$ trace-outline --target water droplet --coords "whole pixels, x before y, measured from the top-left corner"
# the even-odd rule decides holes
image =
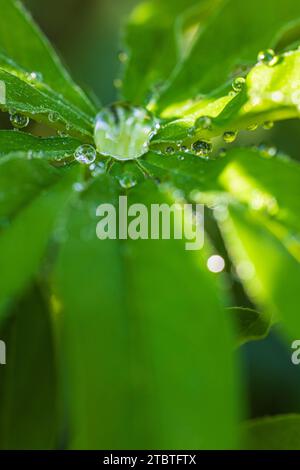
[[[165,153],[172,155],[170,154],[174,154],[175,150],[174,147],[170,146],[168,146],[167,148],[166,146]]]
[[[196,128],[194,127],[192,127],[188,129],[187,134],[189,137],[193,137],[194,136],[196,132]]]
[[[276,156],[278,152],[277,148],[274,146],[265,144],[261,144],[258,146],[258,150],[262,153],[260,154],[265,158],[272,158]]]
[[[279,58],[275,53],[273,49],[266,49],[268,50],[261,51],[258,55],[258,62],[262,63],[269,66],[273,66],[277,64],[279,60]]]
[[[58,121],[59,119],[59,114],[55,112],[52,112],[48,114],[48,117],[49,121],[53,123]]]
[[[84,144],[77,148],[74,155],[76,160],[80,163],[85,164],[90,164],[94,162],[96,158],[96,150],[93,146],[88,144]]]
[[[28,126],[29,122],[29,118],[28,117],[18,113],[12,113],[14,114],[10,114],[10,121],[14,128],[15,127],[17,129],[22,129]]]
[[[246,83],[246,79],[242,77],[238,77],[233,81],[232,86],[233,90],[238,93],[242,91],[244,88]]]
[[[178,159],[179,161],[183,161],[185,158],[185,156],[183,155],[178,155]]]
[[[128,59],[128,54],[124,51],[120,51],[118,55],[118,58],[121,63],[126,63]]]
[[[118,179],[121,187],[125,189],[129,189],[133,187],[137,184],[137,180],[136,180],[135,176],[130,173],[125,173]]]
[[[32,82],[36,81],[40,81],[40,83],[43,79],[43,77],[41,73],[37,72],[31,72],[30,74],[29,72],[27,79],[28,77],[28,80]]]
[[[133,160],[138,158],[147,153],[149,149],[150,141],[158,131],[158,120],[150,113],[145,109],[125,103],[116,103],[102,110],[96,118],[95,131],[94,136],[98,152],[103,155],[112,157],[118,160]]]
[[[226,143],[232,143],[237,139],[237,135],[238,135],[237,131],[228,131],[223,134],[223,138]]]
[[[253,131],[257,130],[258,126],[258,125],[257,123],[253,123],[247,127],[248,132],[249,131]]]
[[[217,255],[214,255],[210,257],[207,262],[207,266],[210,272],[215,273],[219,273],[223,271],[225,267],[225,261],[221,256]]]
[[[104,162],[102,161],[95,163],[94,165],[95,167],[92,171],[90,166],[90,170],[93,172],[91,173],[93,177],[97,177],[97,176],[105,173],[106,171],[106,166]]]
[[[201,128],[207,130],[211,129],[212,125],[212,119],[208,116],[202,116],[198,118],[195,123],[195,128]]]
[[[272,100],[277,103],[281,103],[284,99],[284,94],[280,91],[275,91],[277,92],[273,92],[271,96]]]
[[[212,145],[210,142],[204,141],[200,141],[200,140],[193,143],[192,146],[193,151],[198,155],[203,156],[207,156],[212,150]]]
[[[180,145],[180,151],[186,153],[188,153],[189,150],[187,146],[185,145]]]
[[[221,148],[219,151],[218,155],[221,159],[222,158],[226,157],[227,153],[227,150],[225,148]]]
[[[274,126],[274,122],[272,121],[267,121],[263,123],[263,129],[267,130],[271,130]]]
[[[80,192],[84,191],[84,184],[79,182],[77,182],[73,184],[73,190],[76,192]]]
[[[117,89],[121,89],[123,85],[123,83],[121,79],[115,79],[113,82],[115,88]]]
[[[255,275],[255,269],[253,265],[253,264],[248,261],[242,261],[237,265],[236,270],[238,275],[240,279],[244,281],[251,280]]]

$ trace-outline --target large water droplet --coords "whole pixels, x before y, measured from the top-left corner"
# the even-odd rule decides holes
[[[18,113],[13,113],[11,114],[10,115],[10,121],[13,126],[17,129],[22,129],[28,126],[29,122],[29,118],[28,117]]]
[[[94,162],[96,158],[96,152],[95,148],[91,145],[87,144],[84,144],[77,148],[74,155],[75,159],[80,163],[85,164],[90,164]]]
[[[97,149],[102,155],[110,156],[118,160],[133,160],[138,158],[148,152],[150,141],[157,132],[159,127],[158,122],[147,110],[127,104],[117,103],[100,112],[96,118],[95,131],[94,137]]]
[[[279,59],[278,55],[277,57],[273,49],[266,49],[268,50],[261,51],[258,55],[258,62],[263,63],[266,65],[271,66],[273,66],[277,64],[279,60]]]

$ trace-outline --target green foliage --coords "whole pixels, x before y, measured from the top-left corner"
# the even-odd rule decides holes
[[[242,445],[244,449],[253,450],[299,450],[300,448],[299,442],[300,419],[299,415],[280,415],[278,416],[254,420],[246,423],[243,429],[243,443]]]
[[[293,416],[253,423],[239,434],[246,399],[241,392],[239,370],[234,357],[236,345],[266,337],[272,323],[280,321],[285,335],[294,338],[300,334],[300,320],[295,306],[300,280],[299,210],[300,164],[267,147],[254,148],[238,147],[225,152],[201,155],[195,149],[195,141],[212,143],[217,150],[224,132],[226,143],[235,139],[237,131],[253,129],[265,123],[300,117],[300,53],[287,38],[289,29],[300,21],[299,0],[201,0],[150,1],[140,4],[130,17],[124,35],[121,98],[148,109],[162,125],[150,142],[150,150],[138,160],[122,163],[98,153],[94,168],[78,164],[73,153],[84,143],[93,144],[94,124],[97,111],[82,90],[73,82],[48,42],[18,0],[0,0],[0,79],[6,83],[6,104],[1,104],[2,111],[25,116],[54,130],[67,135],[38,138],[36,132],[0,131],[0,260],[4,275],[0,285],[0,308],[1,336],[13,340],[15,351],[8,368],[16,367],[18,379],[9,371],[1,378],[0,391],[5,399],[0,409],[0,435],[2,448],[50,448],[101,449],[105,448],[220,449],[238,448],[242,439],[244,448],[290,448],[296,445],[291,433],[299,434],[299,419]],[[95,235],[97,206],[102,203],[118,204],[119,196],[126,194],[130,203],[158,203],[179,201],[183,201],[206,204],[210,224],[204,249],[199,253],[184,251],[184,240],[98,240]],[[239,304],[229,281],[232,274],[218,276],[207,271],[207,259],[218,250],[232,262],[235,281],[241,283],[254,309]],[[27,381],[20,372],[20,352],[27,340]],[[260,52],[272,47],[280,54],[268,62]],[[135,179],[131,189],[119,184],[128,173]],[[30,420],[31,432],[24,437],[25,420]],[[43,362],[51,365],[43,370]]]

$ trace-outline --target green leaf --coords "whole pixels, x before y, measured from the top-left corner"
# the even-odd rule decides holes
[[[247,342],[256,340],[260,340],[266,337],[269,332],[270,327],[270,323],[268,319],[264,316],[258,312],[252,309],[239,307],[235,307],[227,309],[236,323],[236,327],[238,335],[238,340],[239,346]]]
[[[1,229],[5,228],[8,224],[11,218],[15,216],[24,206],[45,189],[58,181],[61,175],[61,173],[47,162],[41,159],[35,159],[29,160],[26,154],[22,153],[12,154],[7,158],[3,157],[0,160],[0,217]]]
[[[282,415],[257,419],[246,423],[243,428],[243,440],[242,445],[243,449],[252,450],[300,450],[300,416],[295,414],[289,415]]]
[[[6,367],[1,367],[0,376],[0,448],[6,450],[42,450],[55,448],[57,438],[58,420],[57,393],[57,383],[54,347],[49,313],[40,291],[34,286],[10,312],[10,319],[1,329],[1,338],[6,344]]]
[[[291,22],[300,18],[299,5],[297,0],[278,1],[275,8],[273,0],[254,0],[250,2],[242,2],[238,0],[230,0],[222,3],[222,7],[217,10],[214,16],[200,32],[189,54],[176,69],[171,84],[161,98],[158,106],[161,110],[174,103],[197,97],[200,93],[205,95],[224,85],[235,70],[242,65],[253,65],[260,50],[266,49],[275,45],[285,27]]]
[[[300,164],[287,158],[263,158],[269,155],[254,149],[235,149],[227,153],[226,164],[217,181],[236,199],[281,222],[285,227],[289,227],[295,234],[300,232],[299,214],[300,210]]]
[[[0,130],[0,165],[3,164],[3,157],[6,160],[10,158],[10,154],[14,154],[21,152],[22,154],[27,153],[28,158],[40,158],[52,160],[59,160],[73,155],[78,146],[81,146],[80,141],[70,138],[59,137],[41,138],[33,136],[33,135],[21,132]],[[1,168],[1,173],[2,171],[3,165]]]
[[[272,67],[259,63],[248,74],[243,90],[235,96],[230,96],[226,87],[222,92],[205,99],[196,101],[189,105],[185,103],[179,107],[173,106],[165,113],[165,117],[179,113],[181,117],[170,122],[163,127],[153,140],[152,146],[161,143],[172,142],[180,140],[187,144],[199,139],[210,139],[222,135],[225,131],[232,130],[236,131],[250,128],[254,125],[262,125],[266,122],[270,122],[299,117],[300,109],[300,51],[290,51],[280,56],[278,64]],[[191,130],[200,116],[210,116],[211,124],[208,129],[203,129],[200,125],[195,127],[191,138]]]
[[[68,101],[93,118],[95,111],[93,106],[82,90],[74,83],[50,44],[34,22],[29,14],[18,0],[0,0],[0,49],[16,63],[29,73],[34,73],[41,74],[42,82],[58,94],[62,94],[65,100]]]
[[[110,203],[118,207],[119,190],[108,177],[102,176],[95,182],[69,214],[67,227],[68,239],[62,246],[54,276],[55,294],[63,324],[64,334],[62,339],[65,368],[62,373],[66,379],[70,408],[71,447],[79,449],[154,448],[167,449],[210,448],[231,448],[235,446],[235,420],[237,416],[238,399],[234,385],[232,355],[233,346],[227,317],[220,301],[220,294],[215,277],[205,268],[207,252],[187,252],[181,240],[100,240],[96,238],[96,207],[102,203]],[[150,181],[128,192],[128,204],[142,203],[149,207],[150,203],[170,202]]]
[[[56,129],[67,130],[70,135],[78,136],[82,139],[88,141],[93,141],[93,123],[92,119],[83,114],[76,108],[70,105],[66,102],[58,95],[41,83],[30,83],[25,73],[21,71],[13,64],[7,64],[7,61],[3,62],[3,57],[0,56],[0,79],[5,83],[6,89],[6,104],[0,103],[0,108],[5,111],[11,111],[23,114],[37,121],[43,122]]]
[[[193,0],[176,1],[167,0],[162,3],[157,0],[140,3],[133,12],[128,21],[123,40],[128,57],[124,67],[123,86],[121,92],[123,98],[136,103],[143,103],[152,98],[156,99],[159,95],[161,86],[165,86],[164,81],[168,79],[177,62],[185,55],[187,47],[195,33],[193,26],[196,22],[196,31],[200,26],[201,22],[208,17],[218,0],[211,1],[203,0],[199,1]]]
[[[299,258],[286,242],[281,229],[277,222],[271,221],[255,212],[243,207],[231,205],[228,217],[222,221],[220,225],[227,247],[228,251],[249,295],[258,306],[275,321],[281,319],[289,335],[294,338],[300,330],[299,316],[294,304],[294,300],[298,295],[300,276],[300,267]],[[299,253],[299,243],[295,242],[297,251]]]
[[[21,293],[38,269],[52,231],[56,221],[68,203],[70,198],[71,186],[78,172],[78,167],[76,167],[50,189],[40,194],[23,208],[6,228],[0,233],[0,251],[1,265],[5,276],[2,280],[0,288],[0,316],[3,320],[5,309],[12,297]],[[17,269],[12,269],[13,266],[17,266]]]

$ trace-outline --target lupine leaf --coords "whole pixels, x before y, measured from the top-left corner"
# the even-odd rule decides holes
[[[79,145],[80,147],[80,141],[66,137],[61,137],[39,138],[27,133],[21,132],[0,130],[0,165],[5,156],[5,160],[10,159],[10,154],[14,154],[20,152],[24,154],[27,152],[27,157],[32,158],[37,157],[52,160],[59,159],[72,156]]]
[[[124,44],[129,57],[125,66],[122,91],[123,98],[138,103],[142,103],[150,99],[153,94],[154,100],[158,98],[161,86],[165,86],[164,81],[168,79],[177,63],[185,53],[187,39],[184,34],[185,30],[191,31],[193,26],[196,22],[196,31],[200,26],[201,22],[208,17],[219,0],[210,1],[202,0],[197,2],[193,0],[176,1],[167,0],[162,3],[157,0],[150,0],[137,6],[130,17],[124,35]]]
[[[5,308],[12,297],[21,293],[37,270],[40,264],[56,220],[61,213],[68,202],[70,196],[71,186],[78,172],[78,167],[69,173],[63,178],[50,190],[39,195],[19,212],[16,218],[4,229],[0,235],[0,251],[1,265],[3,270],[6,274],[1,283],[0,290],[0,302],[1,318],[3,318]],[[11,266],[17,266],[19,269],[11,269]]]
[[[300,53],[297,49],[280,56],[278,63],[272,67],[259,63],[248,73],[243,91],[233,97],[229,95],[226,88],[220,93],[213,95],[207,99],[196,101],[189,106],[185,105],[181,107],[172,107],[166,115],[179,113],[181,117],[168,123],[153,139],[153,145],[162,142],[170,142],[179,141],[190,142],[200,139],[210,139],[221,135],[228,130],[245,130],[254,125],[261,125],[268,122],[299,117],[300,111]],[[196,126],[191,138],[191,130],[200,116],[208,116],[212,119],[210,129],[204,129]]]
[[[177,69],[170,86],[162,96],[159,105],[161,109],[176,102],[184,101],[191,98],[195,98],[200,94],[207,94],[224,85],[236,68],[242,65],[253,65],[259,52],[275,45],[281,33],[290,22],[300,18],[299,4],[296,0],[278,1],[275,8],[273,0],[255,0],[251,2],[240,2],[240,0],[230,0],[225,2],[205,28],[201,30],[188,56]]]
[[[240,345],[250,341],[256,340],[260,340],[266,337],[269,332],[270,327],[270,323],[266,317],[258,312],[252,309],[239,307],[228,308],[228,313],[230,313],[236,325],[236,329],[238,338],[238,344]]]
[[[42,82],[49,86],[55,92],[62,95],[66,101],[71,103],[76,107],[93,117],[95,113],[95,109],[83,92],[72,80],[49,42],[33,21],[30,15],[24,8],[19,0],[0,0],[0,49],[16,63],[30,74],[31,73],[41,74]]]
[[[7,354],[5,367],[1,368],[0,395],[0,448],[7,450],[38,450],[53,449],[58,441],[58,430],[57,381],[52,327],[48,309],[39,289],[34,287],[18,302],[10,312],[10,319],[1,329],[1,338],[7,343]]]
[[[5,104],[0,104],[2,110],[21,113],[37,121],[43,122],[57,129],[68,130],[69,134],[81,137],[83,140],[92,141],[93,121],[88,117],[66,102],[58,95],[48,88],[38,82],[30,83],[26,77],[26,75],[13,65],[6,66],[0,61],[0,80],[5,83],[6,91],[6,100]]]
[[[118,190],[107,177],[100,177],[70,213],[67,230],[70,235],[62,247],[54,276],[57,301],[64,325],[63,345],[67,353],[65,375],[70,397],[70,414],[72,434],[71,446],[75,448],[162,448],[228,448],[234,445],[235,436],[234,425],[238,403],[234,387],[229,329],[215,280],[205,265],[205,255],[185,251],[184,242],[176,240],[98,240],[95,234],[96,222],[95,211],[98,204],[111,203],[118,207]],[[145,204],[167,202],[166,197],[155,189],[153,183],[147,182],[129,193],[128,204],[141,203]],[[218,343],[218,349],[211,346]]]

